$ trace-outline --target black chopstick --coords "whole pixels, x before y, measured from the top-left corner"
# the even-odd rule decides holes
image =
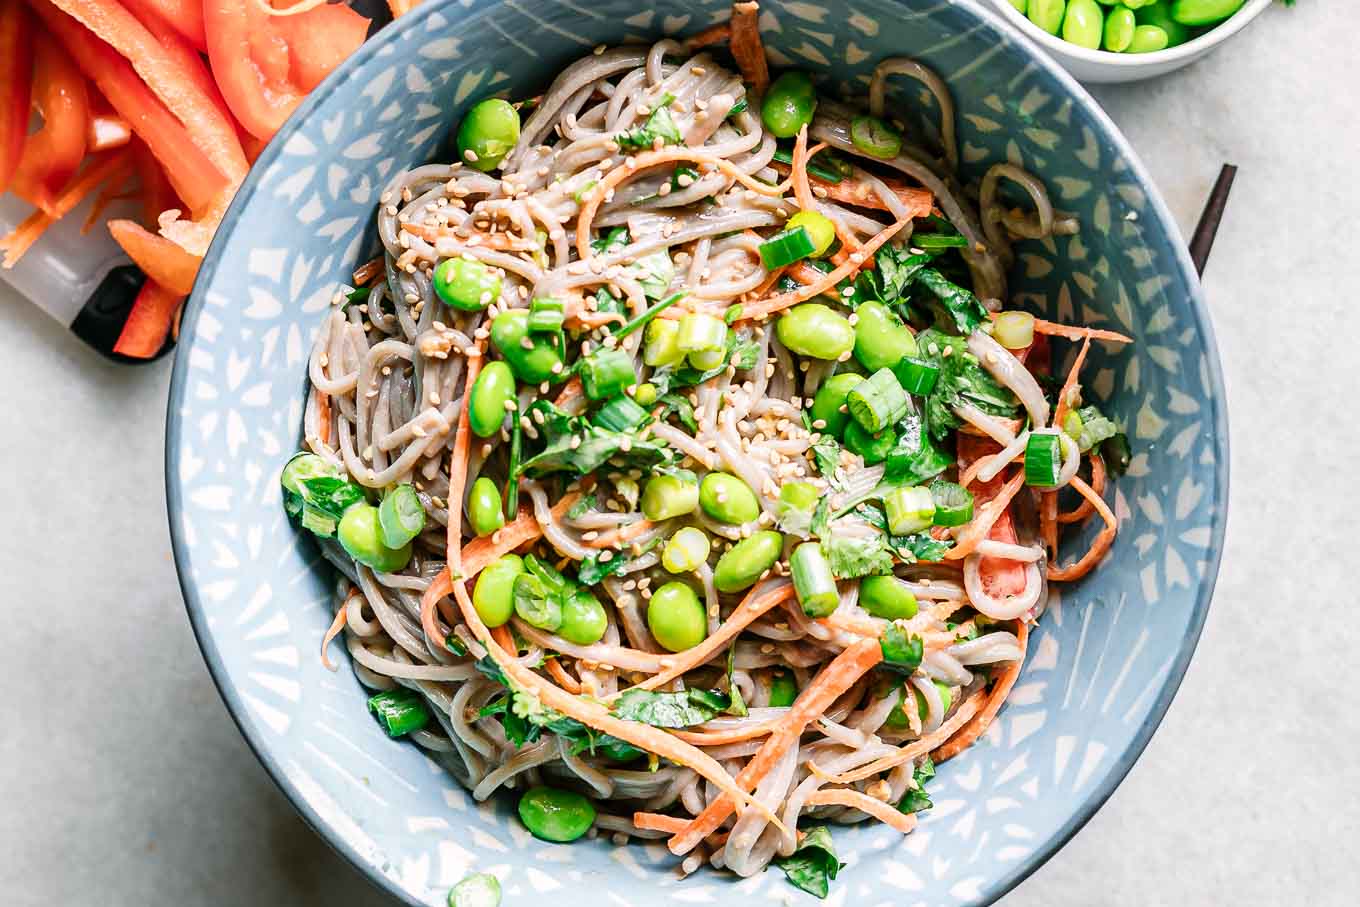
[[[1206,202],[1189,244],[1190,254],[1198,274],[1202,275],[1219,228],[1227,201],[1237,170],[1236,165],[1224,164]]]

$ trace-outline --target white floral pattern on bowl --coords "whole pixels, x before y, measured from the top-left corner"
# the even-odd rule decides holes
[[[489,93],[534,91],[566,62],[600,43],[693,31],[727,16],[723,0],[638,4],[577,0],[428,0],[364,48],[315,91],[267,150],[233,205],[206,260],[187,313],[173,379],[167,437],[169,519],[185,598],[205,658],[233,715],[258,756],[310,824],[369,875],[411,904],[442,904],[448,888],[472,868],[498,874],[510,905],[546,894],[564,904],[704,903],[752,896],[813,902],[772,871],[745,881],[710,872],[679,882],[664,847],[589,841],[558,847],[530,838],[501,800],[480,804],[414,746],[389,741],[365,712],[364,693],[349,670],[331,674],[317,660],[318,643],[329,621],[330,575],[311,543],[287,522],[276,479],[299,434],[307,349],[335,287],[374,246],[373,207],[392,172],[436,157],[461,109]],[[831,86],[860,93],[876,60],[894,54],[916,55],[947,76],[959,105],[960,154],[975,178],[982,163],[1010,158],[1045,177],[1059,206],[1080,216],[1082,234],[1022,246],[1014,280],[1020,300],[1045,316],[1124,330],[1138,340],[1129,350],[1094,353],[1088,389],[1128,431],[1136,453],[1128,475],[1114,484],[1113,504],[1123,523],[1120,539],[1101,571],[1056,598],[1035,635],[1020,684],[984,741],[944,767],[930,789],[936,805],[908,838],[874,824],[835,830],[845,868],[827,904],[981,904],[993,900],[1031,872],[1075,832],[1112,791],[1146,744],[1184,673],[1208,607],[1226,519],[1227,437],[1221,370],[1200,291],[1172,221],[1123,139],[1077,85],[971,1],[861,0],[847,4],[767,0],[761,26],[776,61],[834,75]]]

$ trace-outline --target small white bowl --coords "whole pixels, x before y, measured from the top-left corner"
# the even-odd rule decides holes
[[[1080,81],[1092,83],[1123,83],[1153,78],[1186,66],[1206,55],[1248,25],[1268,7],[1273,0],[1250,0],[1234,15],[1210,31],[1183,44],[1160,51],[1140,54],[1123,54],[1083,48],[1048,33],[1033,23],[1006,0],[991,0],[1002,15],[1036,43]]]

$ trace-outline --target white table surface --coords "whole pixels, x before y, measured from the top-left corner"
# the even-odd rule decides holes
[[[1129,777],[1083,832],[1003,902],[1008,907],[1075,905],[1354,905],[1360,886],[1360,706],[1351,677],[1360,643],[1357,462],[1360,331],[1354,296],[1360,267],[1360,68],[1353,45],[1354,11],[1346,0],[1300,0],[1296,9],[1275,8],[1209,60],[1154,83],[1099,90],[1097,95],[1139,149],[1187,235],[1222,161],[1242,167],[1205,279],[1227,376],[1233,439],[1231,515],[1218,590],[1196,658],[1162,727]],[[27,905],[375,905],[387,902],[303,824],[252,757],[221,704],[191,635],[174,574],[164,513],[162,449],[169,362],[136,369],[107,364],[35,309],[0,288],[0,464],[9,480],[0,517],[0,904]]]

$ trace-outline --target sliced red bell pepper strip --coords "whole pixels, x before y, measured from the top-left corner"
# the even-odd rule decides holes
[[[204,0],[205,27],[212,72],[234,116],[249,133],[263,140],[271,138],[302,100],[305,92],[288,78],[287,46],[274,28],[269,16],[255,6],[255,0]]]
[[[115,240],[150,279],[176,294],[183,296],[191,292],[201,259],[189,253],[172,241],[148,231],[133,221],[118,219],[109,221],[109,229]]]
[[[34,91],[33,101],[43,120],[42,127],[27,138],[20,164],[13,181],[13,191],[44,211],[49,211],[59,193],[78,169],[85,154],[89,111],[88,91],[85,79],[69,55],[46,33],[38,33],[35,44]]]
[[[28,129],[31,106],[32,54],[32,26],[28,10],[18,0],[4,0],[0,5],[0,193],[8,189],[19,165]]]
[[[4,252],[3,267],[8,268],[13,266],[51,224],[68,214],[103,182],[127,177],[130,172],[130,159],[126,151],[116,151],[101,157],[93,157],[56,200],[50,212],[36,211],[22,222],[15,230],[0,240],[0,251]]]
[[[133,9],[138,19],[157,41],[169,59],[181,70],[183,74],[216,108],[224,121],[234,124],[231,113],[201,53],[182,35],[153,10],[138,11]]]
[[[117,353],[133,358],[148,359],[156,355],[164,344],[176,314],[184,298],[149,279],[140,290],[113,350]]]
[[[248,168],[232,123],[197,83],[192,72],[186,71],[183,59],[170,51],[134,16],[116,0],[49,0],[60,9],[76,19],[128,60],[150,89],[185,126],[193,141],[232,182],[239,184]]]
[[[161,20],[173,29],[199,51],[206,52],[207,47],[205,35],[202,4],[196,0],[122,0],[128,8],[140,20],[149,27],[148,18],[153,16]]]
[[[371,21],[344,4],[334,3],[319,6],[298,15],[275,17],[274,24],[287,42],[290,53],[290,77],[305,92],[309,92],[356,50],[365,40]]]
[[[188,131],[140,79],[130,64],[108,45],[46,0],[30,0],[35,11],[117,112],[128,121],[132,129],[146,144],[160,163],[178,195],[192,211],[206,210],[232,185],[226,176],[194,143]]]

